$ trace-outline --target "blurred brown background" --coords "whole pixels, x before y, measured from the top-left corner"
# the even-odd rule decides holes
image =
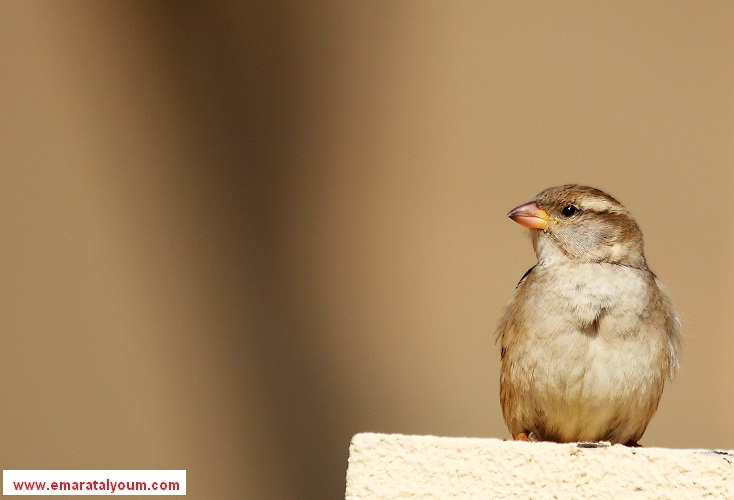
[[[498,349],[493,342],[496,322],[518,279],[535,261],[526,231],[505,218],[507,211],[550,186],[575,181],[605,189],[632,210],[646,235],[647,260],[673,293],[683,317],[685,344],[682,368],[642,441],[645,446],[734,448],[734,366],[732,245],[734,177],[734,4],[727,2],[512,3],[508,2],[137,3],[135,2],[4,2],[0,8],[0,268],[2,273],[1,466],[5,469],[187,469],[190,498],[342,498],[349,440],[354,433],[368,431],[507,438],[498,403]]]

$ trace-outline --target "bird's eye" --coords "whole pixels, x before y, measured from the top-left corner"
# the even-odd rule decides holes
[[[574,205],[570,204],[566,206],[561,210],[561,214],[565,217],[570,217],[578,213],[579,209],[579,208]]]

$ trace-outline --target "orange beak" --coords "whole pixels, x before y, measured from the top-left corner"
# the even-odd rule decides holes
[[[519,206],[510,211],[507,216],[513,220],[513,221],[529,229],[537,229],[542,230],[546,229],[549,223],[557,223],[556,219],[549,216],[547,212],[539,207],[536,202],[533,201]]]

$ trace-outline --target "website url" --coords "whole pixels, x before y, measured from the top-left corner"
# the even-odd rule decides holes
[[[149,485],[143,481],[138,481],[134,482],[130,481],[113,481],[107,479],[104,481],[64,481],[58,482],[54,481],[47,485],[46,481],[42,482],[12,482],[13,488],[17,491],[84,491],[107,492],[114,493],[120,491],[180,491],[180,483],[176,481],[162,482],[154,482]]]
[[[186,495],[186,470],[3,470],[3,495],[99,495],[103,494],[114,495]]]

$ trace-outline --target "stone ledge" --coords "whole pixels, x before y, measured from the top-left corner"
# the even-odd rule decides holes
[[[419,498],[636,498],[734,498],[734,452],[653,448],[629,448],[619,445],[596,448],[583,448],[576,444],[530,443],[478,438],[454,438],[364,433],[353,436],[350,447],[346,487],[346,500],[398,498],[402,499]]]

